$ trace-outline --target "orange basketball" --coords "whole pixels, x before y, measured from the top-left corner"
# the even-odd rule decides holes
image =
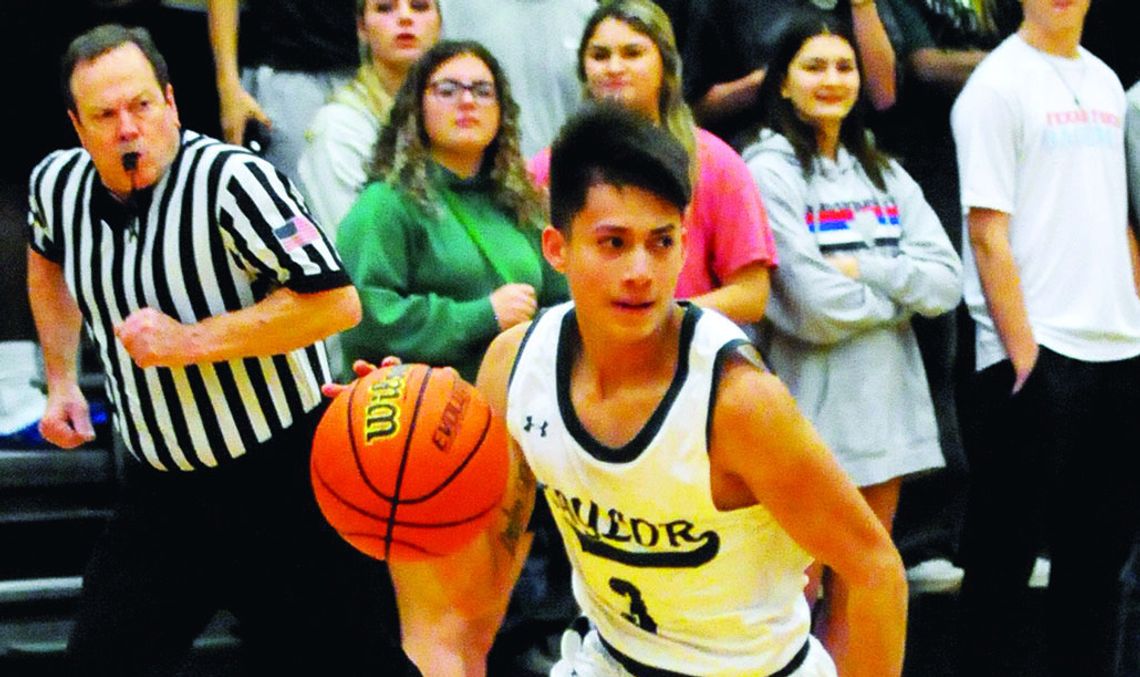
[[[316,429],[311,458],[311,476],[316,498],[325,517],[343,538],[358,549],[375,558],[409,561],[445,555],[460,548],[488,525],[504,494],[508,471],[507,437],[505,426],[481,395],[451,368],[433,368],[418,363],[378,369],[355,381],[334,399]]]

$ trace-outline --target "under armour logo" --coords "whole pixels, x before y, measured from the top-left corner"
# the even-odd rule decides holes
[[[525,419],[525,424],[523,427],[524,432],[530,432],[535,426],[532,416],[527,415]],[[548,425],[548,421],[543,421],[539,427],[540,437],[546,437],[546,430]]]

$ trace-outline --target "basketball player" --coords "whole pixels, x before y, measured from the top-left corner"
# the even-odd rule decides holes
[[[507,330],[490,345],[476,383],[497,411],[505,412],[511,437],[512,475],[499,518],[482,536],[454,556],[421,562],[390,562],[390,570],[401,579],[400,618],[405,647],[425,674],[479,676],[531,540],[526,528],[538,484],[552,509],[573,567],[573,592],[592,625],[582,644],[555,666],[552,676],[651,677],[678,675],[835,677],[898,677],[902,669],[907,599],[903,565],[886,532],[778,380],[768,373],[738,327],[718,314],[672,300],[685,249],[681,218],[690,196],[686,151],[665,131],[629,112],[606,105],[589,107],[567,123],[551,150],[551,226],[543,234],[544,255],[567,277],[573,302],[549,309],[533,322]],[[845,609],[850,631],[832,658],[810,634],[804,570],[814,556],[846,580],[852,591]],[[373,367],[358,360],[353,370],[362,377]],[[334,397],[344,386],[327,385],[324,394]],[[431,646],[408,646],[430,636]]]
[[[767,371],[737,326],[716,313],[672,300],[686,239],[680,223],[691,192],[686,154],[668,133],[628,112],[602,106],[584,111],[566,124],[552,150],[551,223],[543,235],[544,255],[567,277],[573,301],[545,312],[532,323],[504,332],[489,348],[477,384],[507,420],[516,462],[499,529],[447,564],[503,604],[526,547],[523,526],[532,504],[536,479],[551,507],[573,566],[573,592],[592,625],[580,648],[556,667],[556,672],[581,676],[666,675],[835,675],[832,659],[809,634],[809,611],[803,593],[804,569],[815,556],[851,585],[849,634],[834,657],[840,675],[882,677],[901,674],[907,601],[903,568],[887,534],[796,406],[785,387]],[[486,567],[495,585],[487,585],[473,566]]]

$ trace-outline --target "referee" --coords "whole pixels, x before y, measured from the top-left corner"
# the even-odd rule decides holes
[[[308,484],[307,453],[322,408],[319,386],[330,378],[322,338],[357,323],[360,302],[336,254],[306,213],[294,187],[269,164],[240,148],[182,129],[165,63],[145,30],[108,25],[96,28],[72,41],[62,61],[62,87],[71,121],[84,148],[53,152],[34,169],[30,182],[29,295],[45,358],[49,403],[40,427],[45,438],[68,449],[94,438],[86,402],[77,384],[76,356],[81,325],[86,325],[101,358],[118,431],[132,456],[120,504],[85,571],[83,596],[69,643],[70,674],[89,676],[174,674],[197,634],[220,607],[238,615],[252,674],[418,674],[395,644],[393,603],[384,571],[340,541],[319,515]]]

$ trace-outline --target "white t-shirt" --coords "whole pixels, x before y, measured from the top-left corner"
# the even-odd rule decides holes
[[[569,303],[545,311],[532,326],[515,362],[508,393],[507,426],[542,486],[572,565],[574,596],[601,636],[619,651],[644,664],[685,674],[731,677],[771,674],[783,668],[806,643],[810,617],[803,592],[804,570],[811,560],[761,504],[722,513],[713,503],[707,440],[719,355],[746,341],[741,330],[721,315],[689,305],[681,330],[679,363],[672,386],[638,435],[621,449],[605,447],[589,434],[575,413],[569,391],[569,373],[578,326]]]
[[[951,120],[957,147],[964,213],[974,206],[1011,213],[1010,242],[1033,332],[1038,344],[1074,359],[1095,362],[1121,360],[1140,354],[1140,302],[1134,289],[1127,235],[1127,200],[1123,132],[1126,99],[1118,78],[1103,62],[1082,48],[1075,60],[1051,56],[1028,45],[1019,35],[1012,35],[977,67],[952,109]],[[977,369],[982,369],[1007,357],[986,307],[976,266],[964,227],[964,297],[977,326]]]

